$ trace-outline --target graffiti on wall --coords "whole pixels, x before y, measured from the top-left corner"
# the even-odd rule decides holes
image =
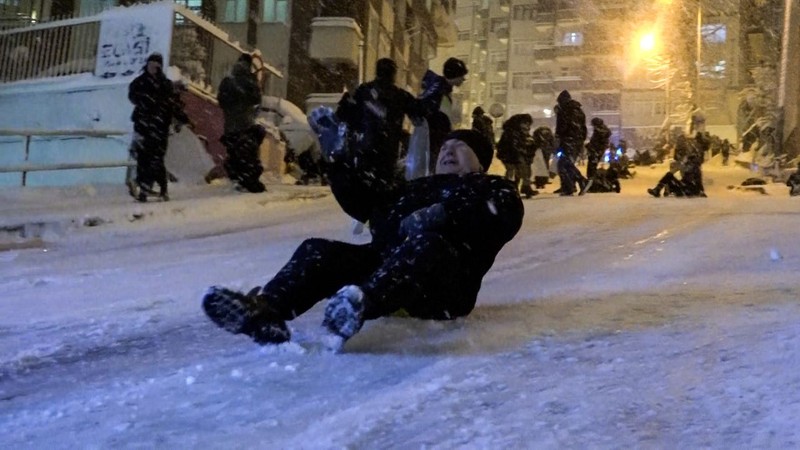
[[[138,74],[145,64],[148,56],[156,51],[164,56],[165,63],[169,61],[169,54],[172,19],[172,9],[166,9],[161,13],[163,8],[152,8],[153,4],[150,8],[129,8],[124,16],[107,17],[102,20],[98,45],[95,75],[104,78],[126,77]]]
[[[144,24],[136,23],[123,28],[114,28],[111,33],[106,33],[111,36],[101,36],[98,51],[96,75],[105,78],[112,78],[118,76],[129,76],[134,74],[144,66],[148,56],[151,52],[151,39]]]

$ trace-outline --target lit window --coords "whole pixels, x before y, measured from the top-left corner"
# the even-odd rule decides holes
[[[176,0],[174,2],[185,6],[192,11],[199,15],[202,7],[202,0]],[[2,0],[0,0],[0,3],[2,3]]]
[[[288,0],[264,0],[263,9],[263,22],[269,23],[274,22],[287,23]]]
[[[583,36],[581,32],[568,32],[564,34],[562,42],[563,45],[571,45],[573,46],[582,45],[583,41]]]
[[[246,0],[226,0],[225,7],[224,22],[235,23],[241,23],[246,21],[247,15],[247,4]]]
[[[701,27],[701,32],[703,39],[706,43],[710,43],[721,44],[726,42],[726,25],[720,24],[708,24]]]

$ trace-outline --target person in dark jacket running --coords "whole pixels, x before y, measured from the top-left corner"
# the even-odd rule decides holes
[[[224,134],[220,139],[227,151],[224,167],[230,179],[237,185],[237,189],[255,193],[265,192],[266,188],[259,178],[264,171],[259,156],[259,148],[266,134],[266,130],[255,122],[261,99],[261,92],[256,76],[252,71],[252,56],[246,53],[241,55],[233,67],[231,73],[220,82],[217,99],[224,116]]]
[[[354,151],[355,160],[360,164],[359,169],[372,181],[380,183],[395,183],[399,179],[398,162],[400,151],[400,144],[403,134],[403,120],[406,115],[413,121],[417,120],[430,114],[438,108],[439,98],[426,97],[416,98],[409,92],[400,88],[395,85],[397,67],[395,62],[388,58],[380,58],[376,64],[376,79],[361,85],[351,94],[347,92],[339,102],[336,114],[338,120],[347,124],[350,134],[349,144]]]
[[[332,122],[326,116],[314,113],[311,121],[318,131],[330,164],[329,179],[335,197],[344,211],[356,220],[369,223],[373,241],[360,245],[317,238],[309,239],[302,243],[286,265],[263,288],[257,287],[247,294],[215,286],[210,288],[203,299],[203,308],[212,321],[229,332],[248,335],[259,344],[277,344],[291,339],[286,322],[307,311],[318,302],[327,298],[323,325],[330,338],[329,347],[337,349],[360,329],[364,321],[388,315],[402,309],[414,318],[449,321],[472,312],[484,276],[492,266],[499,251],[519,230],[524,212],[522,202],[513,184],[502,177],[486,175],[485,170],[492,162],[492,148],[483,136],[473,130],[456,130],[448,136],[440,152],[435,175],[420,178],[383,190],[370,187],[341,142],[332,144],[324,135]]]
[[[585,191],[588,181],[575,166],[575,162],[582,150],[587,134],[586,119],[580,103],[573,99],[568,91],[564,90],[559,94],[554,110],[556,114],[556,127],[555,134],[558,141],[558,172],[561,182],[560,195],[569,196],[575,194],[575,184],[579,184],[580,194]]]
[[[132,151],[137,161],[135,182],[128,180],[129,193],[139,201],[146,202],[149,194],[154,194],[153,189],[154,182],[159,185],[159,196],[162,201],[168,201],[168,176],[164,161],[167,149],[170,126],[175,119],[178,123],[176,130],[182,124],[189,124],[189,119],[183,110],[183,106],[178,93],[174,88],[173,82],[166,77],[162,70],[163,58],[160,53],[154,53],[149,56],[143,73],[135,78],[129,86],[128,97],[134,107],[132,118],[134,129],[134,140],[132,144]]]

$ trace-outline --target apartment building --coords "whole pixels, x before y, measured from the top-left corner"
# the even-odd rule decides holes
[[[260,50],[264,60],[283,74],[283,78],[269,79],[268,92],[303,107],[310,93],[340,93],[360,80],[370,80],[374,75],[375,62],[382,57],[392,57],[398,64],[398,83],[416,93],[430,59],[435,58],[438,45],[449,45],[456,38],[451,17],[456,5],[454,0],[175,0],[219,26],[244,47]],[[79,16],[94,13],[105,8],[136,3],[130,0],[0,0],[0,26],[19,26],[70,15]],[[337,21],[344,24],[341,41],[336,33],[326,35],[332,47],[347,46],[353,58],[329,57],[311,54],[315,19],[337,17],[351,20]],[[205,54],[213,53],[214,49],[209,46]]]
[[[510,14],[511,0],[460,0],[454,12],[456,31],[455,41],[446,47],[440,47],[437,58],[431,61],[431,68],[441,74],[444,62],[450,57],[455,57],[467,62],[470,72],[464,84],[453,93],[453,104],[460,113],[461,121],[453,126],[469,127],[471,123],[471,111],[477,106],[481,106],[485,111],[493,113],[495,118],[507,117],[507,108]],[[502,120],[496,120],[496,126],[501,125]]]
[[[527,113],[534,117],[535,125],[555,126],[553,108],[558,93],[566,89],[583,105],[587,118],[600,117],[611,127],[617,140],[620,136],[633,141],[657,133],[669,114],[673,124],[683,124],[692,103],[698,103],[706,116],[710,131],[735,139],[737,93],[746,81],[746,61],[742,58],[743,42],[738,38],[742,24],[737,2],[719,3],[700,11],[701,28],[697,33],[696,8],[705,2],[673,2],[683,27],[673,39],[672,47],[681,49],[669,68],[672,84],[659,79],[644,60],[633,61],[632,48],[641,29],[657,19],[659,12],[650,7],[658,3],[627,0],[466,0],[459,2],[455,17],[458,34],[455,46],[442,52],[433,65],[439,65],[449,55],[468,60],[471,76],[457,93],[465,119],[462,125],[468,125],[470,111],[477,105],[494,114],[497,126],[512,114]],[[695,51],[698,40],[702,49]]]

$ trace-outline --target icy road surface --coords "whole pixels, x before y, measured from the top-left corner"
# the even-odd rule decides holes
[[[371,322],[335,356],[319,350],[321,304],[291,324],[295,342],[265,349],[215,328],[200,311],[200,296],[209,285],[218,284],[244,289],[267,282],[304,238],[314,236],[360,241],[325,188],[272,187],[266,195],[241,195],[223,188],[173,189],[174,202],[137,205],[121,189],[72,192],[2,192],[2,222],[40,221],[44,239],[23,245],[7,245],[0,257],[0,448],[322,448],[791,448],[800,446],[800,281],[799,198],[788,198],[785,186],[768,185],[769,196],[725,189],[751,175],[742,169],[705,167],[708,199],[653,199],[645,193],[665,168],[643,168],[634,180],[623,180],[623,193],[567,198],[546,194],[525,201],[526,215],[521,233],[504,249],[484,281],[477,308],[468,318],[444,324],[392,317]]]

